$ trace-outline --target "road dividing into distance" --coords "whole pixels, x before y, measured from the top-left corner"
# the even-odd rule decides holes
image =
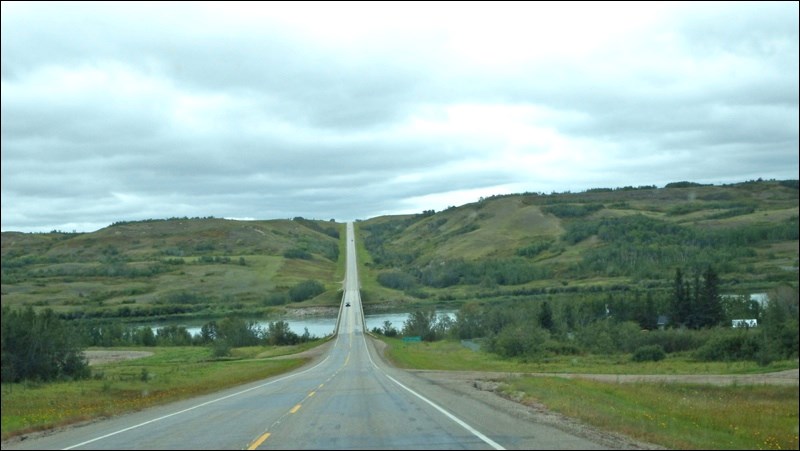
[[[548,426],[530,422],[386,364],[376,351],[374,339],[366,334],[357,267],[354,224],[346,225],[346,273],[335,337],[323,356],[294,372],[212,394],[141,411],[12,443],[3,449],[409,449],[602,449],[601,445]]]

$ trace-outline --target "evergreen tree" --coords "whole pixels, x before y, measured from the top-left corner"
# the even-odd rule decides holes
[[[639,292],[636,293],[634,301],[634,320],[639,324],[642,329],[653,330],[657,328],[658,312],[653,297],[652,292],[648,291],[644,302],[641,301]]]
[[[699,327],[712,327],[721,323],[724,317],[724,312],[719,292],[719,278],[715,271],[709,266],[703,274],[703,281],[698,300],[698,315],[699,319],[698,324]]]
[[[143,327],[140,332],[139,339],[141,345],[146,346],[156,346],[156,338],[151,327]]]
[[[701,286],[700,274],[698,270],[695,270],[693,278],[693,283],[690,291],[689,302],[689,318],[687,322],[688,327],[692,329],[698,329],[701,325],[701,294],[700,296]]]
[[[554,327],[554,323],[552,310],[548,302],[544,301],[541,306],[538,317],[538,323],[542,328],[552,332]]]
[[[673,288],[672,311],[672,323],[676,325],[685,325],[689,319],[690,309],[690,304],[688,292],[689,291],[686,286],[681,268],[677,268],[674,279]]]
[[[567,331],[573,331],[576,326],[576,317],[575,310],[573,304],[568,302],[569,303],[563,303],[562,312],[562,318],[561,323],[562,322]]]

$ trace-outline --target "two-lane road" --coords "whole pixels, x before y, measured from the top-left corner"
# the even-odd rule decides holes
[[[377,356],[372,339],[365,335],[356,260],[353,224],[347,223],[347,267],[336,338],[323,358],[298,371],[214,394],[150,409],[16,443],[13,449],[504,449],[600,449],[600,445],[550,427],[529,422],[433,384],[404,371],[386,366]]]

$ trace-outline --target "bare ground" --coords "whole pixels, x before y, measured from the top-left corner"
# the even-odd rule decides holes
[[[152,352],[144,351],[105,350],[88,350],[84,352],[90,366],[91,365],[95,365],[109,363],[119,361],[135,359],[149,356],[153,354]]]

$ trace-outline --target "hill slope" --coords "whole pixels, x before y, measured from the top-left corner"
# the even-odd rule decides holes
[[[723,186],[703,186],[682,181],[660,189],[653,187],[590,190],[582,193],[530,193],[496,196],[439,212],[427,211],[417,215],[385,216],[357,222],[364,293],[366,303],[440,301],[565,292],[594,292],[606,290],[668,290],[676,267],[688,273],[711,266],[719,273],[726,292],[761,292],[783,284],[798,285],[798,182],[757,181]],[[119,223],[93,233],[79,234],[51,233],[44,234],[2,233],[2,305],[49,307],[69,317],[151,319],[157,317],[194,316],[217,317],[228,313],[259,314],[290,306],[333,305],[338,301],[339,280],[344,276],[339,255],[344,233],[341,223],[305,220],[239,221],[209,218],[177,218]],[[322,282],[325,292],[305,301],[292,302],[292,289],[307,279]]]
[[[491,197],[474,203],[436,213],[429,211],[416,216],[386,217],[358,223],[373,260],[373,275],[384,283],[375,289],[383,300],[401,295],[383,290],[393,288],[417,297],[436,295],[443,299],[473,297],[479,292],[518,292],[533,289],[552,289],[569,285],[587,288],[620,285],[628,287],[666,287],[677,267],[689,271],[712,266],[722,277],[728,290],[764,290],[783,283],[797,284],[798,274],[798,182],[757,181],[725,186],[704,186],[685,182],[658,189],[654,187],[591,190],[586,192],[544,195],[532,193]]]
[[[2,233],[2,306],[48,306],[65,315],[80,317],[172,317],[176,315],[216,316],[233,311],[263,312],[288,302],[291,288],[308,278],[324,284],[328,294],[319,297],[320,303],[336,299],[341,224],[304,220],[238,221],[209,218],[201,219],[175,218],[171,219],[119,223],[92,233],[78,234],[51,233],[45,234],[29,234],[6,232]]]

